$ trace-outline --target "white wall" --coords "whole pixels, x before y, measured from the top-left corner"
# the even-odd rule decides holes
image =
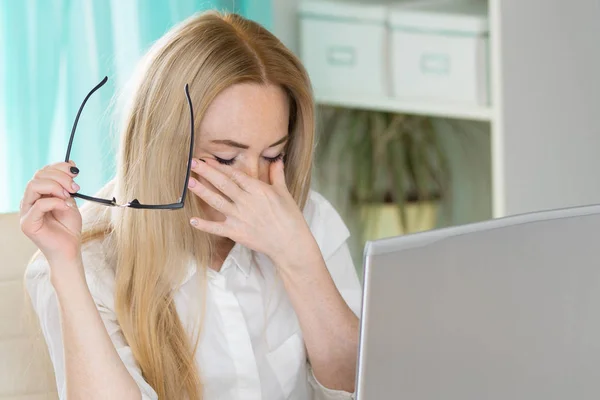
[[[600,202],[600,2],[596,0],[565,1],[561,0],[490,0],[497,12],[499,76],[496,98],[502,123],[498,127],[496,139],[499,143],[496,167],[501,168],[497,176],[503,181],[495,183],[505,189],[500,202],[501,214],[512,214]]]
[[[297,7],[301,0],[272,0],[273,4],[273,12],[274,24],[273,29],[276,36],[290,49],[295,53],[298,54],[299,45],[298,38],[299,27],[298,20],[296,13]]]

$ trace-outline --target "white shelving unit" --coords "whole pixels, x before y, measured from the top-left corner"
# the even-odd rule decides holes
[[[486,121],[490,121],[492,117],[492,107],[483,107],[461,106],[445,104],[439,104],[428,102],[423,103],[402,101],[392,98],[385,98],[360,96],[360,98],[344,97],[316,93],[316,102],[323,105],[337,106],[357,109],[374,110],[409,114],[424,115],[448,118]]]
[[[600,3],[596,0],[579,0],[575,2],[560,0],[489,0],[490,36],[490,63],[492,107],[464,107],[440,104],[404,102],[386,98],[340,98],[317,93],[316,102],[323,104],[478,121],[489,123],[490,184],[491,218],[533,211],[600,203],[600,85]],[[298,25],[296,11],[299,0],[290,0],[283,2],[273,2],[275,9],[275,33],[292,49],[298,49]]]

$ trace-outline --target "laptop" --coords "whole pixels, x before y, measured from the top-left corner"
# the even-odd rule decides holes
[[[418,400],[600,399],[600,206],[585,207],[528,214],[370,242],[365,247],[364,287],[357,375],[357,400],[397,399]]]

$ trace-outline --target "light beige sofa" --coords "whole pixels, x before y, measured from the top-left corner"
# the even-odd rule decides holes
[[[18,214],[0,214],[0,400],[40,400],[57,399],[55,382],[44,340],[39,331],[37,319],[29,304],[29,299],[24,289],[23,277],[26,266],[36,249],[20,230]]]

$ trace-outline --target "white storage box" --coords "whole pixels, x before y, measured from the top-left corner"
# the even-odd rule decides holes
[[[392,7],[389,18],[391,34],[392,59],[391,78],[393,83],[394,97],[407,100],[418,100],[470,105],[484,105],[489,103],[488,84],[488,25],[487,2],[462,1],[448,2],[421,2]]]
[[[301,58],[309,74],[316,94],[328,96],[345,95],[367,95],[380,96],[389,95],[389,83],[386,78],[387,52],[386,40],[387,34],[386,23],[388,8],[384,3],[324,0],[301,1],[299,10],[301,33]]]

